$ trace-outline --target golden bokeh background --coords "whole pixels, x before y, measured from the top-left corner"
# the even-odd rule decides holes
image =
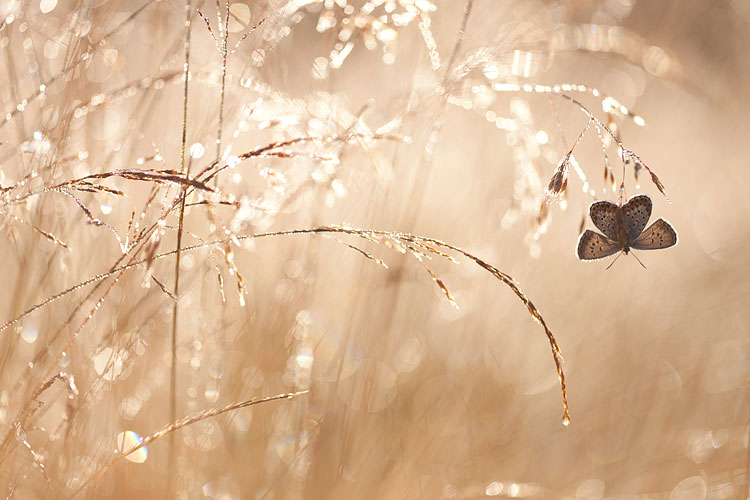
[[[419,498],[738,499],[748,497],[750,414],[750,208],[747,160],[750,8],[747,1],[447,1],[245,0],[225,3],[166,0],[32,0],[1,4],[0,144],[2,313],[0,341],[0,495],[8,498],[415,499]],[[581,263],[573,253],[588,204],[595,199],[618,201],[624,166],[612,138],[562,93],[576,99],[648,165],[666,187],[666,197],[631,160],[625,167],[625,196],[647,193],[654,202],[653,218],[668,218],[680,235],[678,247],[637,254],[647,268],[625,255],[607,271],[608,261]],[[391,237],[365,239],[343,233],[251,236],[337,224],[426,236],[455,245],[512,276],[540,312],[563,352],[571,421],[564,427],[559,379],[544,331],[509,287],[460,254],[447,251],[457,262]],[[571,167],[565,199],[544,204],[546,185],[572,146],[576,168]],[[174,284],[180,196],[186,169],[198,187],[187,195],[180,247],[201,246],[180,254],[179,287]],[[209,417],[201,412],[238,402],[300,391],[306,393]],[[187,118],[183,141],[185,14],[190,18]],[[219,174],[209,180],[201,174],[218,157]],[[146,439],[147,446],[123,458],[122,453]]]

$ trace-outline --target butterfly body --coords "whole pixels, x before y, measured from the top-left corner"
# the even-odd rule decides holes
[[[628,234],[626,228],[625,216],[621,206],[617,206],[614,214],[615,220],[615,224],[617,240],[618,245],[622,250],[627,255],[630,249],[628,238]]]
[[[582,260],[597,260],[614,254],[620,251],[628,254],[631,249],[648,250],[667,248],[676,244],[678,240],[677,233],[667,221],[660,218],[646,229],[646,225],[651,215],[652,205],[651,199],[645,195],[638,195],[631,198],[623,205],[619,205],[606,201],[596,201],[590,206],[589,213],[593,223],[603,234],[587,229],[579,238],[576,255]]]

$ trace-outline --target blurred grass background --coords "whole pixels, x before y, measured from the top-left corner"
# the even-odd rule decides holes
[[[371,2],[374,14],[346,39],[344,17],[368,11],[366,3],[326,2],[231,2],[229,49],[254,23],[266,19],[228,58],[222,145],[223,160],[276,140],[357,132],[366,135],[403,114],[394,132],[412,141],[315,142],[285,149],[291,157],[247,160],[216,177],[221,196],[237,205],[194,205],[186,210],[183,246],[243,234],[335,224],[422,234],[462,247],[514,277],[542,313],[564,353],[572,423],[563,427],[558,378],[543,332],[509,289],[469,262],[428,261],[461,306],[455,310],[418,261],[387,248],[342,237],[388,263],[388,271],[331,238],[304,235],[246,240],[231,247],[246,288],[245,307],[221,246],[182,254],[176,351],[176,418],[237,401],[308,389],[306,395],[231,412],[181,429],[90,479],[123,449],[117,435],[126,431],[131,444],[170,423],[172,300],[150,279],[150,273],[173,291],[174,256],[139,266],[87,296],[85,287],[33,312],[0,333],[0,479],[7,498],[66,498],[82,487],[89,498],[481,498],[747,498],[750,414],[749,274],[750,239],[747,162],[750,4],[746,2],[474,1],[453,67],[447,67],[466,8],[463,2]],[[110,269],[123,253],[112,231],[91,221],[71,197],[45,188],[90,174],[126,168],[180,169],[185,2],[96,0],[4,2],[0,47],[4,61],[1,128],[3,324],[64,289]],[[577,107],[553,96],[477,89],[494,70],[501,83],[577,83],[597,88],[645,118],[645,128],[616,117],[623,143],[647,162],[665,184],[670,204],[641,171],[638,183],[627,165],[626,194],[649,193],[656,217],[668,218],[681,236],[677,248],[639,254],[647,269],[625,256],[606,272],[606,262],[580,263],[573,254],[583,215],[592,199],[619,199],[605,181],[601,141],[592,127],[574,151],[589,188],[571,171],[566,205],[552,204],[543,231],[535,224],[544,186],[588,120]],[[196,8],[206,15],[218,37],[216,4],[193,2],[186,148],[193,176],[215,159],[223,61]],[[116,178],[100,182],[126,194],[76,193],[89,211],[125,237],[133,213],[143,227],[157,220],[179,188]],[[156,253],[175,249],[177,212],[166,218]],[[606,124],[600,97],[575,95]],[[619,185],[622,165],[612,146],[607,155]],[[463,75],[449,71],[482,56],[484,62]],[[34,226],[68,244],[69,251],[40,234]],[[216,270],[223,276],[226,299],[223,303]],[[42,385],[60,371],[68,378]],[[440,97],[441,82],[454,99]],[[29,99],[43,83],[43,96]]]

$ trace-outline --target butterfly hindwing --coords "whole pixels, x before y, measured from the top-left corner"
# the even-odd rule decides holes
[[[676,232],[666,220],[660,218],[656,221],[639,236],[636,240],[632,242],[630,246],[635,249],[644,250],[661,249],[670,247],[678,243],[678,237]]]
[[[626,203],[622,207],[625,226],[628,242],[631,243],[639,237],[645,228],[651,215],[652,209],[652,200],[646,195],[638,195],[633,197]]]
[[[580,235],[577,248],[577,255],[580,260],[595,260],[612,255],[621,249],[617,242],[610,239],[592,230],[587,230]]]
[[[595,226],[608,238],[617,241],[616,217],[615,215],[618,208],[617,205],[608,201],[597,201],[592,203],[589,209],[590,216]]]

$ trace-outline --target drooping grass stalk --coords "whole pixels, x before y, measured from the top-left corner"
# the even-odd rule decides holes
[[[436,249],[442,248],[462,255],[487,271],[511,289],[523,303],[534,320],[542,326],[550,344],[561,387],[564,414],[562,420],[565,425],[570,421],[562,354],[555,337],[538,310],[512,277],[475,255],[457,246],[432,238],[399,232],[353,228],[341,226],[322,226],[314,228],[289,230],[246,235],[235,235],[231,237],[181,248],[182,253],[226,244],[234,239],[241,240],[294,235],[327,234],[344,234],[353,235],[371,242],[382,243],[384,239],[416,246],[408,249],[414,254],[427,252],[451,260],[450,256]],[[176,255],[177,249],[156,255],[151,258],[136,261],[134,257],[125,265],[109,272],[98,275],[75,286],[32,308],[33,311],[66,294],[90,284],[104,280],[114,275],[116,283],[123,272],[154,260]],[[433,280],[443,292],[449,301],[453,300],[444,283],[428,269]],[[336,239],[369,259],[381,265],[385,264],[367,252]],[[2,326],[0,331],[19,319],[20,317]]]
[[[582,85],[567,84],[551,86],[547,85],[514,84],[502,83],[491,86],[493,90],[497,92],[526,93],[533,93],[553,95],[569,101],[589,118],[599,130],[610,136],[619,149],[624,168],[628,160],[644,168],[649,173],[652,182],[663,195],[667,196],[664,185],[648,165],[633,151],[625,146],[618,135],[598,118],[582,103],[577,99],[565,93],[567,91],[574,91],[590,93],[598,97],[601,93],[596,89]],[[645,120],[639,115],[635,114],[624,106],[619,105],[620,112],[629,118],[638,126],[644,126]]]

